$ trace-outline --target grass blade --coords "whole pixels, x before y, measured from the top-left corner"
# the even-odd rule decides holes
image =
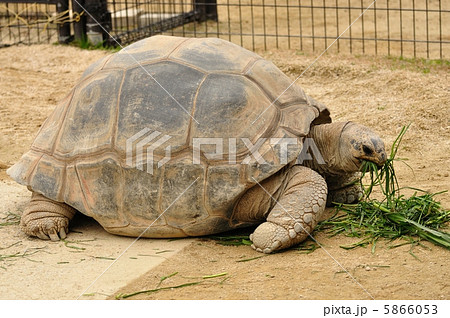
[[[116,299],[124,299],[128,298],[141,294],[146,294],[153,293],[164,290],[175,289],[196,285],[202,283],[200,282],[192,282],[190,283],[186,283],[179,285],[174,286],[157,288],[153,289],[140,291],[128,294],[118,294],[116,297]]]
[[[212,275],[203,276],[202,279],[208,279],[224,276],[229,274],[226,272],[221,273]]]
[[[237,262],[246,262],[258,259],[263,257],[266,255],[261,255],[263,256],[258,256],[251,258],[243,259],[235,261]]]

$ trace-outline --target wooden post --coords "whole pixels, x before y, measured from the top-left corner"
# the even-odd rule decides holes
[[[67,23],[62,24],[58,23],[57,25],[58,31],[58,42],[61,43],[67,43],[69,42],[71,37],[70,24],[70,23],[65,22]],[[58,0],[56,4],[57,12],[58,14],[65,13],[61,18],[68,18],[69,16],[69,9],[68,0]]]
[[[74,37],[76,41],[81,41],[86,38],[86,13],[83,13],[84,1],[85,0],[72,0],[72,6],[73,14],[82,14],[79,21],[77,22],[73,22],[74,33]]]
[[[198,13],[198,17],[196,20],[200,22],[203,22],[207,20],[211,20],[218,21],[217,4],[217,0],[194,0],[194,10]]]
[[[91,43],[95,45],[103,42],[104,41],[108,42],[109,36],[108,32],[111,30],[111,16],[107,9],[107,0],[85,0],[86,19],[86,33],[88,38]]]
[[[217,4],[217,0],[204,0],[205,4],[205,8],[206,16],[207,19],[212,20],[217,22],[218,21]]]

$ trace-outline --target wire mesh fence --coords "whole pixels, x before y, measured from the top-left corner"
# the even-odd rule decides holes
[[[0,47],[7,45],[22,43],[28,44],[35,43],[66,42],[70,39],[71,29],[70,23],[78,18],[80,17],[69,9],[69,0],[0,0]]]
[[[7,3],[0,2],[0,45],[4,45],[22,43],[30,44],[31,43],[45,43],[57,41],[56,24],[49,22],[52,15],[56,15],[56,3]]]
[[[216,10],[216,3],[206,4],[204,0],[200,3],[194,0],[180,0],[132,1],[118,1],[112,0],[108,2],[108,8],[111,13],[112,28],[111,32],[121,43],[126,44],[142,38],[162,33],[183,36],[205,37],[212,36],[207,29],[208,24],[201,23],[209,19],[216,22],[212,15],[207,16],[206,7]],[[185,32],[177,30],[186,30],[190,27],[193,32]],[[197,33],[197,28],[207,27],[205,29]]]
[[[450,1],[444,0],[255,0],[107,0],[107,8],[110,13],[111,24],[107,31],[124,45],[151,35],[162,34],[189,37],[219,37],[233,42],[251,50],[294,49],[305,51],[322,51],[328,48],[331,52],[344,52],[354,54],[371,54],[440,59],[450,59]],[[38,13],[31,8],[26,11],[18,4],[5,4],[0,1],[0,35],[2,43],[11,39],[12,29],[22,21],[13,15],[20,11],[19,16],[25,20],[31,18],[37,19]],[[50,23],[44,24],[35,23],[36,28],[42,31],[32,42],[46,41],[51,42],[54,38],[47,36],[54,26]],[[69,19],[73,21],[77,13],[88,14],[72,10]],[[46,4],[45,10],[49,10],[51,6]],[[49,17],[49,11],[45,11],[45,16]]]

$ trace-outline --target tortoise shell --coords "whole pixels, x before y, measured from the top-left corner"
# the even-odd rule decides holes
[[[177,237],[204,235],[225,231],[244,224],[233,218],[233,209],[238,199],[250,188],[296,160],[311,125],[331,122],[327,108],[308,96],[273,64],[256,54],[224,40],[155,36],[135,43],[94,63],[86,70],[77,84],[43,124],[30,149],[8,172],[13,179],[53,200],[66,203],[84,214],[94,218],[110,233],[133,236],[156,237]],[[287,138],[298,139],[297,145],[289,145],[289,152],[283,158],[282,149],[273,143],[274,138]],[[251,150],[253,145],[258,145],[259,160]]]

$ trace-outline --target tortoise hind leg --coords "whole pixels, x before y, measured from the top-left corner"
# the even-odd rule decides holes
[[[24,233],[30,236],[35,236],[41,239],[55,241],[65,238],[68,231],[69,222],[75,214],[76,210],[64,203],[62,203],[51,200],[40,194],[33,191],[31,201],[27,206],[21,218],[20,226]]]
[[[283,188],[278,200],[269,213],[267,217],[267,221],[258,226],[250,238],[253,243],[252,247],[260,252],[269,253],[290,247],[303,241],[312,232],[325,208],[327,197],[327,185],[324,179],[316,172],[308,168],[300,166],[293,166],[287,173]]]

